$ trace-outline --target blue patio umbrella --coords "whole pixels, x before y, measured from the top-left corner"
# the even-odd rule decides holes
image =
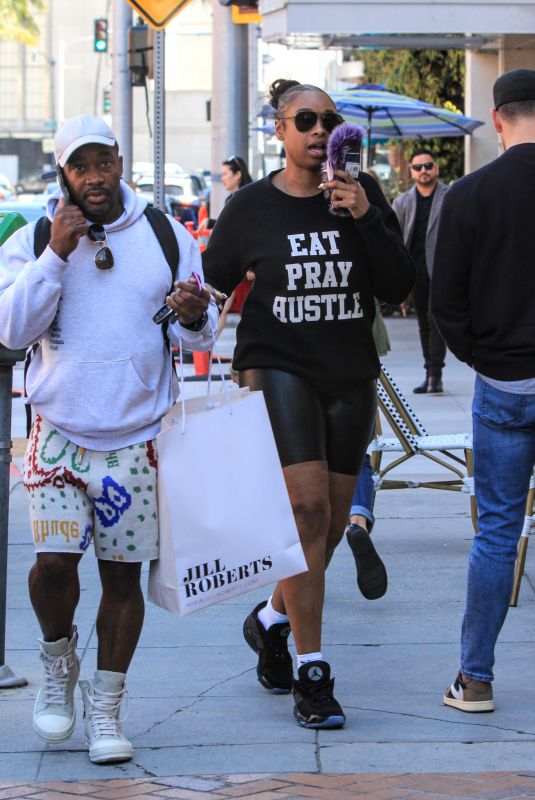
[[[455,111],[392,92],[380,85],[372,84],[364,84],[349,89],[343,92],[329,92],[339,113],[348,121],[357,123],[366,130],[366,163],[369,163],[369,148],[372,143],[394,139],[424,139],[468,135],[485,123]],[[274,120],[265,119],[264,125],[252,128],[268,135],[274,134]],[[273,113],[268,105],[267,110]]]
[[[422,139],[468,135],[484,123],[455,111],[392,92],[380,86],[367,84],[340,92],[330,93],[338,111],[346,120],[360,124],[367,132],[368,148],[371,139],[377,140],[400,139]]]

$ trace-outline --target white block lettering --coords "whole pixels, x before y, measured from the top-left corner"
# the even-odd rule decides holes
[[[288,283],[287,288],[291,291],[296,291],[297,289],[296,280],[301,278],[303,274],[302,264],[298,262],[294,264],[286,264],[285,267],[287,271],[288,275]]]
[[[336,243],[336,239],[341,236],[339,231],[327,231],[322,233],[322,237],[329,240],[330,250],[329,254],[334,255],[339,254],[339,250]]]
[[[273,311],[274,316],[284,323],[288,322],[286,315],[286,304],[287,298],[279,296],[274,298]]]
[[[318,233],[314,232],[310,234],[310,245],[309,256],[316,256],[320,255],[322,256],[327,255],[326,251],[320,241]]]
[[[291,257],[300,256],[308,256],[308,251],[301,248],[299,243],[304,241],[305,237],[305,233],[297,233],[299,234],[287,235],[291,245]]]
[[[321,288],[321,284],[319,277],[321,270],[321,266],[319,262],[304,262],[303,266],[306,274],[305,289],[317,289]]]

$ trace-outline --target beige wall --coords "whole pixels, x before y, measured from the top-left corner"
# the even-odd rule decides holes
[[[493,105],[492,91],[493,85],[498,76],[505,72],[519,68],[535,69],[535,36],[523,35],[504,35],[499,37],[497,50],[487,52],[467,52],[466,93],[465,110],[467,114],[485,122],[484,126],[477,129],[471,137],[466,137],[466,150],[465,167],[467,172],[472,171],[494,159],[501,153],[501,147],[498,137],[492,125],[489,112]]]

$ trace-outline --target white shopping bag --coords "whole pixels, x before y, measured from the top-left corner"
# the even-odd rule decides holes
[[[262,391],[235,390],[178,402],[162,421],[162,430],[158,437],[158,496],[160,531],[160,559],[150,564],[148,596],[154,603],[181,616],[290,576],[307,571]]]

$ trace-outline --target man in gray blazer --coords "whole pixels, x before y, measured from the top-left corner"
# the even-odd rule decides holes
[[[430,281],[436,243],[439,217],[443,199],[449,187],[438,179],[439,169],[431,154],[425,150],[419,150],[413,154],[410,160],[411,175],[414,181],[414,186],[394,200],[393,207],[400,224],[405,244],[416,263],[416,280],[413,291],[413,298],[417,316],[426,376],[422,384],[414,388],[414,393],[443,393],[442,372],[445,364],[446,346],[431,314],[429,306]]]

